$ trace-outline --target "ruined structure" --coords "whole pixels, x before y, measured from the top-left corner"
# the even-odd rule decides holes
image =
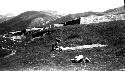
[[[115,21],[120,20],[125,20],[125,14],[108,14],[100,16],[95,15],[91,15],[87,17],[81,17],[80,24],[85,24],[95,23],[106,22],[113,21],[117,20]]]
[[[64,26],[71,25],[80,24],[80,18],[77,18],[66,22],[60,23],[58,24],[63,24]]]

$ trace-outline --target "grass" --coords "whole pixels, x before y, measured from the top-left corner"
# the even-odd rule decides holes
[[[124,43],[125,41],[124,34],[125,34],[124,30],[125,24],[124,26],[125,21],[114,21],[112,22],[102,23],[87,25],[75,25],[67,26],[59,28],[50,29],[50,31],[54,31],[49,35],[44,36],[41,38],[36,40],[29,43],[26,42],[9,45],[11,44],[6,44],[9,46],[10,49],[13,45],[13,49],[17,49],[17,53],[14,55],[8,58],[1,58],[0,61],[0,69],[4,69],[23,68],[27,68],[32,69],[29,67],[34,67],[39,66],[37,67],[44,66],[48,66],[51,68],[52,68],[51,66],[54,66],[58,68],[60,67],[64,67],[66,69],[67,66],[69,66],[73,65],[74,66],[70,68],[78,68],[85,69],[89,71],[102,71],[106,70],[108,71],[113,70],[117,70],[125,67],[125,62],[124,64],[125,58],[124,51],[125,47]],[[104,45],[108,45],[107,47],[101,48],[86,49],[71,51],[64,51],[60,52],[56,51],[50,52],[51,46],[52,44],[56,43],[55,39],[57,38],[61,39],[61,42],[57,45],[61,45],[65,47],[68,46],[83,45],[87,45],[99,43]],[[80,54],[84,56],[84,57],[88,57],[91,61],[93,63],[88,63],[86,67],[85,66],[85,65],[81,63],[79,64],[73,64],[68,60]],[[53,54],[57,55],[55,57],[51,57],[52,53]],[[27,45],[23,45],[26,43],[27,43]],[[63,71],[63,69],[59,69],[61,70]]]

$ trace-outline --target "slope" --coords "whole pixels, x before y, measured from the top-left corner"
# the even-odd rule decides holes
[[[11,48],[13,45],[13,49],[17,50],[17,53],[14,55],[8,58],[0,59],[1,60],[0,67],[3,68],[15,68],[19,69],[22,68],[32,68],[32,70],[35,66],[37,69],[41,69],[38,67],[42,67],[49,66],[52,68],[53,65],[59,67],[59,66],[64,67],[64,68],[68,66],[70,67],[72,65],[75,69],[75,67],[85,69],[89,71],[103,71],[107,70],[107,71],[111,70],[116,71],[114,70],[120,69],[125,67],[124,58],[125,57],[124,52],[125,46],[124,48],[125,38],[125,21],[115,21],[111,22],[108,22],[92,24],[84,25],[66,26],[59,28],[52,29],[50,30],[49,28],[49,31],[53,31],[51,34],[47,35],[44,36],[29,43],[26,44],[28,45],[24,45],[25,42],[21,44],[17,44],[9,45]],[[90,45],[96,43],[105,44],[109,46],[102,48],[85,49],[73,51],[61,51],[63,52],[54,51],[50,52],[52,45],[56,43],[56,38],[61,39],[61,41],[59,44],[59,46],[68,47],[66,46],[71,47],[79,45]],[[88,57],[91,61],[93,63],[88,63],[85,67],[83,63],[78,64],[74,64],[69,61],[69,59],[73,58],[75,55],[79,55],[80,54],[84,56],[84,57]],[[55,57],[52,57],[52,55],[55,55]]]
[[[33,23],[34,19],[38,18],[42,18],[46,21],[54,20],[58,18],[59,16],[58,15],[54,15],[54,16],[45,12],[39,11],[29,11],[22,13],[19,15],[15,17],[14,18],[7,21],[1,23],[0,26],[0,32],[2,33],[3,31],[3,33],[11,31],[17,31],[25,29],[29,27],[33,27],[37,26],[38,27],[39,26],[39,27],[43,24],[46,24],[44,23],[40,23],[40,26],[39,25],[35,23],[34,22]],[[32,26],[33,25],[35,26]]]

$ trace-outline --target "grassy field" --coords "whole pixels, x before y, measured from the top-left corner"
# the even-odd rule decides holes
[[[1,45],[4,47],[13,49],[17,51],[16,54],[11,56],[7,58],[0,58],[0,69],[4,71],[6,70],[11,71],[28,71],[29,68],[29,71],[39,71],[121,71],[119,70],[125,68],[125,30],[125,21],[114,21],[112,22],[108,22],[95,24],[83,25],[71,25],[57,28],[51,29],[49,30],[54,32],[50,33],[52,34],[46,35],[29,43],[25,42],[13,44],[13,42],[9,41],[6,43],[2,43],[1,41]],[[52,47],[53,46],[51,45],[56,43],[56,38],[61,39],[61,42],[57,45],[60,45],[64,47],[70,47],[80,45],[90,45],[98,43],[105,45],[109,45],[108,46],[101,48],[97,47],[97,48],[88,49],[84,49],[71,51],[60,51],[62,52],[54,51],[50,51]],[[69,60],[79,54],[83,55],[83,56],[88,58],[92,61],[86,65],[83,63],[73,63]],[[53,54],[56,57],[52,57]]]

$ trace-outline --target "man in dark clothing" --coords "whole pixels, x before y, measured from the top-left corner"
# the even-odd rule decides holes
[[[58,44],[62,41],[61,40],[57,38],[56,39],[56,43],[52,44],[52,50],[50,51],[53,51],[57,49],[58,48],[59,48]],[[59,51],[60,51],[60,50],[59,49]]]

